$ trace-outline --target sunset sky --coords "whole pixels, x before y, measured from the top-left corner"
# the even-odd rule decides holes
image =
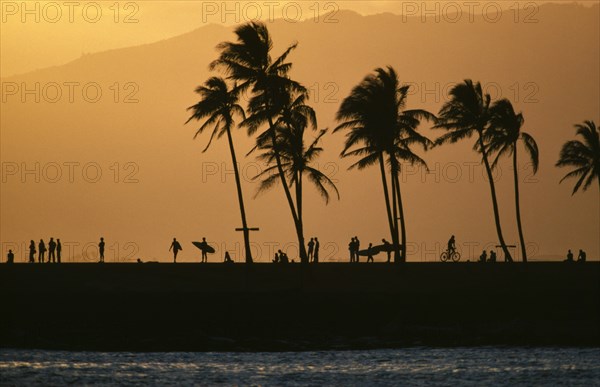
[[[502,1],[456,1],[446,0],[430,2],[389,0],[383,1],[218,1],[79,1],[72,2],[50,1],[30,1],[26,2],[1,0],[2,18],[0,40],[0,69],[3,77],[61,64],[76,59],[83,54],[136,45],[150,43],[187,32],[207,24],[231,25],[260,18],[265,21],[284,19],[294,23],[303,20],[322,20],[323,15],[333,12],[332,21],[336,20],[335,13],[340,10],[351,10],[364,15],[369,15],[387,12],[415,17],[425,17],[432,21],[453,21],[457,12],[467,19],[472,12],[475,16],[488,15],[492,19],[496,18],[497,10],[501,8],[503,18],[536,18],[538,6],[549,2],[562,3],[566,1],[548,1],[522,2],[527,8],[517,11],[516,2]],[[598,1],[573,1],[588,6]]]
[[[233,26],[261,15],[268,23],[274,42],[274,56],[297,39],[299,46],[288,59],[295,64],[290,75],[308,87],[321,128],[335,128],[335,113],[354,85],[377,67],[392,65],[412,88],[408,106],[438,113],[450,86],[468,77],[482,82],[493,98],[509,97],[526,118],[524,130],[533,135],[540,146],[540,172],[534,176],[525,160],[521,166],[521,202],[525,236],[534,259],[562,259],[568,249],[585,249],[592,260],[600,256],[600,202],[597,184],[571,197],[574,181],[558,182],[569,170],[554,168],[562,143],[575,138],[573,125],[590,119],[600,125],[600,43],[599,2],[522,2],[519,9],[511,2],[429,2],[425,9],[420,1],[254,2],[221,2],[173,1],[105,2],[1,2],[0,64],[2,77],[0,238],[3,260],[9,247],[18,250],[17,260],[23,259],[25,242],[53,236],[72,243],[74,260],[93,252],[100,236],[105,236],[116,260],[148,259],[169,260],[168,245],[174,235],[183,242],[182,262],[199,259],[189,242],[205,236],[219,250],[212,260],[221,260],[222,250],[233,250],[238,261],[241,235],[233,230],[241,225],[226,139],[219,140],[204,154],[207,134],[192,140],[199,123],[184,125],[190,114],[185,109],[198,101],[193,89],[213,75],[207,65],[217,57],[216,44],[234,39]],[[422,153],[433,172],[407,168],[402,178],[410,243],[408,261],[434,261],[451,233],[455,233],[465,259],[475,260],[482,248],[491,249],[497,244],[488,187],[471,140]],[[378,170],[346,171],[352,160],[339,160],[344,134],[327,134],[319,166],[337,182],[342,198],[326,206],[312,187],[306,187],[306,237],[318,236],[329,260],[347,260],[347,242],[356,234],[365,245],[389,237]],[[250,225],[262,228],[251,236],[266,263],[274,249],[295,244],[290,213],[279,187],[254,199],[256,184],[251,178],[263,167],[252,156],[244,157],[254,142],[239,130],[235,138],[243,175],[244,192]],[[500,162],[498,186],[502,222],[509,245],[517,243],[511,165],[509,158]],[[95,82],[102,89],[98,104],[79,88]],[[19,89],[41,83],[41,102]],[[433,139],[442,133],[424,122],[419,131]],[[62,88],[58,103],[48,102],[54,91],[45,87],[57,84]],[[67,101],[68,84],[77,84],[73,101]],[[61,177],[52,182],[57,167]]]

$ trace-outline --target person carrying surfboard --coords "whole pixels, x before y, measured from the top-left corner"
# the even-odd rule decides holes
[[[174,256],[174,263],[176,263],[176,258],[179,251],[182,250],[182,246],[180,244],[176,239],[177,238],[173,238],[173,241],[169,249],[170,252],[172,249]]]
[[[206,262],[207,264],[207,251],[208,245],[204,236],[202,239],[201,245],[204,247],[200,250],[202,251],[201,258],[201,262],[204,263]]]

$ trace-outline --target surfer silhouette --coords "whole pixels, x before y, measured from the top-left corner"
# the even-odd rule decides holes
[[[56,250],[56,243],[52,237],[51,237],[48,246],[49,244],[49,250],[48,263],[53,262],[51,263],[55,263],[56,262],[56,258],[55,254]]]
[[[98,243],[100,257],[99,262],[100,263],[104,263],[104,258],[105,244],[104,239],[102,236],[100,239],[99,245]]]
[[[46,247],[44,242],[43,239],[40,239],[38,246],[39,253],[38,254],[38,261],[39,263],[43,263],[45,258]]]
[[[313,261],[314,263],[318,263],[319,261],[319,252],[320,244],[317,237],[314,237],[315,242],[314,253],[314,257]]]
[[[369,243],[367,254],[367,263],[372,262],[374,262],[372,248],[372,243]]]
[[[382,242],[384,246],[385,250],[387,254],[387,263],[390,263],[391,261],[391,243],[389,243],[386,239],[382,239]]]
[[[11,249],[9,249],[7,256],[7,264],[11,264],[14,263],[14,255]]]
[[[179,251],[183,249],[182,248],[180,244],[176,239],[177,238],[173,238],[173,241],[169,249],[169,251],[173,250],[174,259],[174,263],[176,263],[176,258]]]
[[[202,251],[201,258],[201,262],[203,263],[207,263],[207,251],[208,245],[204,236],[201,243],[203,247],[201,251]]]
[[[308,255],[309,262],[313,261],[313,257],[314,247],[315,245],[314,238],[311,238],[308,244],[308,251],[307,255]]]
[[[35,263],[35,258],[36,248],[35,243],[32,239],[30,242],[29,249],[29,263]]]

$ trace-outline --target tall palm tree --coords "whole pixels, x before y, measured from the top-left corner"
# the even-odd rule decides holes
[[[197,131],[194,137],[195,138],[211,125],[213,129],[211,136],[207,145],[203,152],[207,151],[215,137],[219,138],[227,133],[228,142],[233,165],[243,229],[246,263],[252,263],[253,261],[250,247],[249,234],[237,161],[231,130],[234,125],[234,116],[237,115],[243,120],[245,116],[243,108],[238,103],[238,93],[234,90],[229,90],[226,81],[218,77],[212,77],[206,81],[204,85],[197,87],[195,91],[201,96],[201,100],[187,109],[193,112],[186,124],[192,120],[206,120]]]
[[[433,127],[448,130],[435,142],[439,144],[452,143],[477,135],[477,142],[475,147],[481,154],[488,178],[491,193],[496,229],[499,241],[507,260],[512,263],[512,257],[507,247],[502,233],[495,187],[490,164],[488,158],[488,150],[484,143],[484,133],[488,128],[491,117],[490,106],[491,99],[489,94],[484,94],[480,82],[474,84],[472,80],[468,79],[450,89],[450,100],[443,105],[438,115],[438,123]]]
[[[348,130],[342,157],[356,156],[361,158],[349,168],[362,169],[375,164],[379,164],[390,233],[395,248],[394,261],[398,263],[406,259],[406,241],[405,222],[398,176],[401,169],[399,160],[406,160],[410,162],[425,162],[409,150],[409,146],[415,143],[427,144],[427,140],[415,132],[421,118],[433,118],[431,114],[422,110],[404,110],[409,86],[400,86],[397,75],[392,67],[384,68],[377,68],[374,73],[366,76],[358,85],[353,88],[349,96],[345,98],[335,117],[340,124],[333,131]],[[386,157],[390,170],[390,181],[392,188],[392,203],[391,205],[386,172]],[[402,231],[401,252],[399,249],[398,218],[400,218]]]
[[[317,123],[314,110],[305,103],[308,98],[307,93],[301,93],[296,96],[288,95],[289,100],[272,128],[258,136],[256,145],[250,152],[257,150],[264,151],[257,157],[269,166],[253,179],[263,179],[257,191],[257,195],[271,188],[278,179],[277,165],[272,165],[275,161],[275,155],[279,154],[283,168],[289,182],[289,187],[295,189],[295,197],[296,211],[299,221],[303,240],[303,178],[304,174],[315,185],[318,191],[328,204],[329,194],[327,188],[333,189],[339,198],[339,193],[333,182],[324,174],[310,165],[319,155],[324,150],[317,145],[327,130],[321,130],[318,135],[307,148],[304,141],[305,128],[316,129]],[[274,149],[270,130],[275,132],[277,149]]]
[[[490,126],[487,132],[485,133],[488,155],[497,154],[492,164],[492,168],[496,167],[500,157],[504,155],[512,155],[515,196],[516,217],[523,261],[527,263],[527,256],[521,221],[519,191],[517,145],[520,140],[523,144],[524,148],[527,153],[532,164],[534,174],[537,173],[539,162],[539,153],[537,144],[533,137],[527,133],[520,131],[525,121],[522,113],[515,113],[512,103],[508,99],[503,99],[494,103],[491,108],[491,115]]]
[[[573,189],[572,196],[582,187],[583,191],[587,190],[595,178],[597,180],[600,188],[600,133],[599,129],[593,121],[585,121],[584,123],[575,125],[577,135],[583,136],[583,142],[576,140],[569,141],[562,146],[559,160],[556,164],[557,167],[571,166],[576,169],[566,174],[560,182],[568,178],[575,177],[579,178]]]
[[[222,42],[217,47],[220,52],[220,57],[211,63],[210,69],[221,68],[228,74],[228,78],[240,82],[238,89],[242,91],[251,89],[252,95],[248,103],[247,111],[249,116],[245,123],[248,129],[248,134],[253,135],[264,123],[268,124],[268,132],[272,142],[277,170],[293,219],[298,239],[300,256],[303,262],[308,262],[301,226],[286,179],[278,149],[275,122],[282,111],[285,101],[289,100],[289,94],[307,91],[303,86],[289,78],[288,74],[293,64],[286,62],[288,55],[297,47],[296,43],[289,46],[282,55],[273,60],[271,56],[271,52],[273,43],[266,25],[260,22],[252,22],[239,26],[235,31],[237,42]]]

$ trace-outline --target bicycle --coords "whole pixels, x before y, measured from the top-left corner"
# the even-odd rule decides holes
[[[446,262],[450,260],[454,262],[458,262],[460,260],[461,256],[459,252],[455,250],[454,249],[451,253],[447,250],[440,255],[440,259],[442,262]]]

